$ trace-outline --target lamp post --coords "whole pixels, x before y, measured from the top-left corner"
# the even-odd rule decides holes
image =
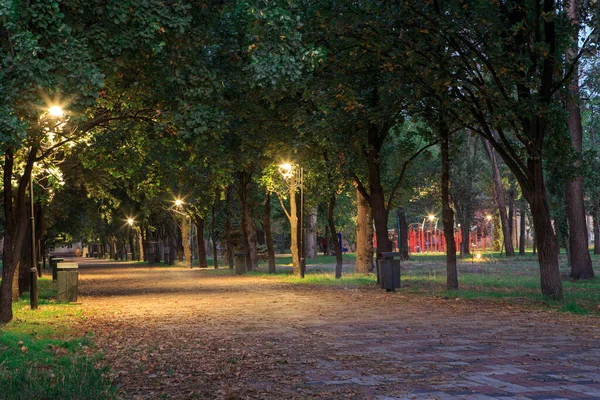
[[[134,242],[133,238],[131,234],[131,229],[135,229],[134,230],[137,236],[137,231],[134,227],[135,223],[134,219],[128,216],[127,223],[129,227],[129,240],[131,248],[132,257],[132,261],[135,259],[134,254],[135,256],[134,246]],[[139,253],[137,259],[139,260]]]
[[[297,257],[297,261],[301,277],[304,278],[306,266],[303,251],[304,237],[303,224],[303,205],[304,201],[303,188],[303,184],[304,176],[302,167],[299,168],[289,163],[284,163],[279,166],[279,170],[285,181],[289,183],[290,203],[290,212],[288,216],[290,220],[291,227],[292,247],[292,255],[293,265],[295,256]],[[300,235],[297,231],[298,225],[297,208],[295,194],[297,186],[300,190],[300,221],[299,225]],[[293,253],[295,249],[296,254]]]
[[[487,215],[486,218],[490,226],[491,244],[491,257],[493,261],[493,255],[494,247],[493,249],[494,244],[494,240],[493,223],[492,215]]]
[[[31,213],[30,217],[31,235],[31,257],[30,280],[30,305],[31,309],[38,309],[38,297],[37,272],[36,254],[35,231],[34,203],[33,184],[33,171],[30,176],[30,193]]]
[[[439,240],[437,236],[437,225],[439,221],[439,218],[432,214],[431,213],[428,217],[428,218],[430,222],[430,227],[433,222],[435,219],[435,225],[433,233],[433,239],[435,240],[434,249],[436,251],[440,250],[439,249],[438,245]]]
[[[181,233],[182,231],[182,245],[184,249],[184,255],[191,269],[192,267],[192,256],[191,245],[193,245],[193,238],[191,234],[188,235],[188,216],[183,210],[185,203],[183,199],[177,198],[174,201],[175,208],[173,210],[182,216]],[[190,222],[190,229],[192,225]]]
[[[29,184],[30,200],[30,217],[31,239],[31,251],[30,286],[30,305],[31,309],[38,309],[38,283],[37,285],[38,271],[36,257],[36,246],[35,223],[34,197],[33,186],[33,171],[31,171]],[[60,105],[53,105],[48,108],[47,112],[50,117],[56,119],[61,119],[64,115],[64,111]]]

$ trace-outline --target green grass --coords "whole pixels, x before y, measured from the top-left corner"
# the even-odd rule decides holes
[[[539,268],[537,257],[530,250],[527,254],[508,259],[498,253],[483,252],[481,259],[469,258],[458,260],[459,278],[459,291],[446,291],[445,255],[436,253],[414,254],[409,261],[402,263],[402,287],[398,290],[412,295],[431,297],[458,298],[474,301],[478,300],[523,305],[529,307],[542,307],[571,313],[600,315],[600,278],[584,281],[575,281],[563,277],[564,302],[553,302],[543,297],[540,290]],[[375,286],[377,277],[373,274],[364,276],[353,274],[354,254],[344,255],[344,271],[342,279],[334,279],[334,271],[335,257],[320,256],[315,260],[308,260],[308,269],[304,279],[293,275],[291,269],[291,258],[284,256],[277,258],[277,274],[268,274],[263,262],[257,271],[249,271],[248,275],[293,284],[320,285],[347,287]],[[560,259],[562,276],[567,277],[566,256],[561,254]],[[217,271],[207,269],[207,273],[226,274],[231,273],[227,268]],[[594,265],[600,264],[600,256],[591,255]]]
[[[467,299],[483,299],[546,307],[557,310],[579,314],[593,314],[600,315],[600,278],[583,281],[575,281],[566,277],[568,273],[565,255],[559,258],[563,280],[564,301],[560,302],[551,301],[542,296],[540,289],[539,267],[536,256],[531,253],[509,259],[494,255],[494,259],[486,255],[481,261],[471,260],[458,261],[459,291],[449,291],[445,289],[446,279],[444,262],[429,262],[419,256],[404,264],[402,281],[405,290],[428,296],[437,296]],[[595,266],[600,260],[599,256],[591,256]]]
[[[98,366],[99,358],[88,338],[75,331],[75,325],[81,316],[81,308],[77,305],[56,303],[51,299],[56,293],[50,278],[40,278],[39,283],[39,310],[30,310],[27,292],[20,301],[13,304],[14,319],[0,329],[0,393],[10,399],[117,399],[116,390],[103,375],[106,371]]]
[[[356,275],[347,271],[343,275],[341,279],[336,279],[334,274],[322,269],[314,269],[307,271],[304,278],[293,275],[291,269],[280,270],[275,274],[268,274],[265,270],[250,271],[246,274],[249,276],[258,276],[266,279],[277,280],[285,283],[296,284],[307,284],[333,286],[344,286],[342,287],[369,285],[376,283],[376,277],[374,274],[364,275]]]

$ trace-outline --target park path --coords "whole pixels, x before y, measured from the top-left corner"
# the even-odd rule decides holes
[[[529,311],[513,306],[449,299],[426,299],[399,292],[391,294],[374,289],[344,289],[284,284],[264,278],[231,276],[227,270],[220,273],[179,268],[152,268],[129,265],[93,265],[82,262],[80,266],[80,301],[84,311],[85,329],[94,334],[96,345],[102,349],[113,378],[128,399],[344,399],[600,399],[600,319],[593,317],[579,317],[547,311]]]

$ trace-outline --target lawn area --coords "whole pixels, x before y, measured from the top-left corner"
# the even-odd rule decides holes
[[[0,393],[11,399],[116,399],[116,390],[103,376],[104,370],[96,367],[99,357],[88,337],[75,328],[81,317],[81,307],[77,305],[56,303],[53,299],[57,293],[50,277],[39,278],[39,310],[30,309],[27,293],[13,305],[14,319],[0,329]]]
[[[458,260],[459,280],[459,291],[446,291],[445,255],[441,254],[426,253],[412,255],[410,260],[402,263],[402,287],[399,292],[425,296],[469,299],[473,300],[477,299],[538,307],[549,307],[553,309],[580,314],[593,314],[600,315],[600,277],[584,281],[575,281],[569,278],[566,257],[563,253],[560,257],[561,270],[565,298],[563,302],[552,302],[544,298],[540,292],[539,268],[536,255],[530,254],[509,259],[498,254],[483,253],[481,259],[473,258]],[[334,257],[319,256],[317,260],[309,260],[309,266],[304,279],[292,275],[287,258],[278,258],[278,273],[274,275],[267,274],[263,267],[248,274],[255,276],[263,276],[268,279],[274,279],[293,284],[306,284],[348,286],[373,286],[377,283],[375,273],[365,276],[353,274],[355,254],[344,255],[344,274],[341,280],[336,280],[333,275]],[[596,267],[600,262],[600,256],[592,254],[592,261]]]

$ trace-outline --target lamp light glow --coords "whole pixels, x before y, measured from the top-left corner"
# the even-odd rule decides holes
[[[492,218],[492,216],[491,215],[487,215],[486,218],[489,222]]]
[[[283,163],[279,165],[279,171],[285,179],[288,179],[292,177],[294,168],[292,164],[288,163]]]
[[[177,198],[176,200],[175,198],[175,204],[177,207],[181,207],[184,203],[182,199]]]
[[[428,216],[429,220],[432,221],[435,219],[435,215],[432,215],[432,214]]]
[[[56,117],[63,117],[64,115],[64,111],[60,105],[55,105],[50,107],[49,106],[48,112],[51,116]]]
[[[130,226],[133,226],[134,222],[135,222],[134,219],[130,218],[129,219],[128,217],[127,222]]]

